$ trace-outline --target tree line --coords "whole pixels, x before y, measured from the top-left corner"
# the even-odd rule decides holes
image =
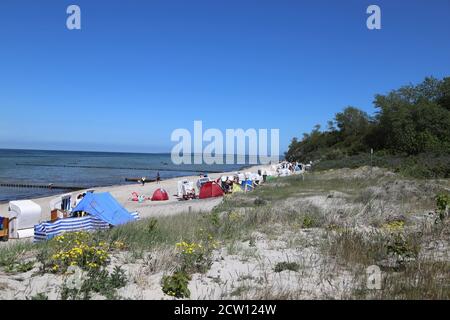
[[[426,154],[432,154],[437,156],[450,155],[450,77],[439,79],[432,77],[427,77],[420,84],[403,86],[384,95],[380,94],[375,95],[374,104],[376,111],[372,116],[354,106],[349,106],[335,115],[334,119],[329,121],[326,129],[322,130],[320,125],[316,125],[310,133],[305,133],[301,139],[293,138],[285,155],[286,159],[290,161],[301,161],[318,160],[322,161],[342,159],[368,153],[371,149],[375,150],[376,155],[390,156],[413,157]]]

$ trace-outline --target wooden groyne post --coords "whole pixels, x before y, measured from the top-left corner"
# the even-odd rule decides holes
[[[30,188],[49,189],[53,189],[70,190],[74,190],[72,191],[86,189],[86,187],[80,186],[66,186],[50,184],[44,185],[33,184],[21,183],[0,183],[0,187],[19,188]]]

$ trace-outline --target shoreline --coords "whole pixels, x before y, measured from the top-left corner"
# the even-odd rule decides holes
[[[84,186],[79,189],[74,189],[72,188],[66,189],[59,187],[54,189],[56,192],[47,192],[47,194],[37,195],[29,195],[17,196],[13,199],[0,200],[0,205],[7,204],[11,201],[27,200],[31,200],[50,197],[55,197],[59,195],[70,193],[79,193],[86,190],[111,187],[112,188],[122,186],[133,185],[133,182],[126,179],[129,177],[123,177],[123,183],[111,184]],[[185,170],[174,170],[150,169],[147,171],[160,171],[158,172],[171,171],[183,173],[181,175],[177,175],[170,177],[165,180],[176,179],[180,179],[193,176],[192,174],[187,174],[188,172],[193,173],[197,173],[197,177],[202,172],[207,172],[209,176],[220,174],[220,175],[233,172],[248,170],[257,167],[269,166],[271,165],[251,164],[244,164],[234,171],[215,171],[201,170],[197,171],[191,170],[183,171]],[[37,187],[27,188],[39,190],[46,189],[39,186],[44,186],[44,183],[30,183],[21,181],[17,182],[9,181],[5,184],[20,184],[33,186],[37,184]],[[150,180],[156,180],[156,173],[155,175],[155,179],[149,176],[145,176],[148,182],[146,184],[154,182]],[[1,187],[13,189],[17,187],[0,186]],[[18,187],[16,189],[22,189],[24,188]],[[49,183],[45,185],[53,184],[55,183]],[[0,212],[0,216],[2,216],[1,210]],[[48,190],[52,190],[50,187]]]
[[[87,190],[93,189],[97,192],[109,192],[123,207],[129,211],[138,211],[141,218],[170,215],[190,211],[208,211],[221,202],[223,197],[204,199],[198,199],[182,201],[177,198],[177,183],[179,180],[186,179],[196,182],[199,177],[198,175],[185,175],[163,180],[158,184],[157,182],[148,182],[143,186],[137,183],[103,186],[89,188],[68,192],[59,192],[49,196],[37,197],[19,200],[31,200],[40,205],[42,210],[40,221],[45,221],[50,220],[50,201],[56,197],[63,194],[72,194],[72,202],[76,195]],[[144,195],[147,197],[151,197],[154,191],[159,188],[163,188],[169,193],[169,200],[165,201],[155,201],[147,200],[141,203],[131,200],[131,192],[136,192],[140,195]],[[271,165],[254,165],[244,167],[236,171],[228,171],[208,174],[209,177],[215,180],[223,175],[231,175],[238,171],[255,172],[259,169],[268,169]],[[0,216],[7,217],[8,211],[9,201],[0,203]]]

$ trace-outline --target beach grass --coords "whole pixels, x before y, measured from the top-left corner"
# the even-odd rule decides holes
[[[430,225],[418,218],[417,212],[425,208],[433,210],[435,193],[441,189],[442,181],[430,187],[427,182],[402,178],[381,172],[372,173],[367,170],[337,171],[277,178],[251,192],[226,195],[221,203],[209,212],[195,211],[144,219],[104,231],[95,232],[94,237],[99,241],[110,243],[123,242],[131,263],[144,262],[149,256],[163,260],[152,266],[152,272],[176,273],[185,271],[175,244],[185,242],[187,247],[205,243],[205,235],[218,242],[217,250],[225,249],[222,254],[238,256],[241,263],[252,263],[260,259],[258,244],[262,236],[269,246],[268,250],[278,250],[281,241],[283,248],[295,251],[313,247],[322,262],[318,269],[319,281],[325,282],[339,274],[347,276],[348,288],[341,292],[323,292],[321,297],[330,298],[361,299],[450,299],[450,291],[445,280],[449,278],[448,237],[450,230],[448,218]],[[269,282],[270,273],[277,272],[294,271],[301,282],[307,269],[298,260],[287,258],[268,266],[263,277],[262,285],[252,283],[252,279],[246,279],[246,283],[241,283],[242,277],[228,295],[233,298],[287,298],[294,299],[304,297],[300,285],[298,291],[275,290]],[[0,248],[0,269],[46,249],[48,242],[37,243],[17,243]],[[372,265],[380,266],[383,274],[383,291],[366,290],[366,268]],[[209,251],[202,259],[202,272],[206,272],[212,263]]]

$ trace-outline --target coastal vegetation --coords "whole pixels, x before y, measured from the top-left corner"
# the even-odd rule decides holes
[[[0,297],[12,299],[260,299],[450,299],[449,275],[450,233],[450,79],[426,78],[421,84],[404,86],[385,95],[377,95],[374,102],[377,112],[373,116],[355,107],[347,107],[330,121],[326,131],[317,126],[300,140],[294,137],[286,155],[288,161],[313,161],[313,171],[306,174],[274,178],[253,191],[226,195],[219,204],[204,211],[189,210],[178,214],[155,216],[107,230],[67,233],[41,243],[19,242],[0,246]],[[367,285],[369,269],[374,267],[380,272],[380,289],[374,290]]]
[[[450,77],[439,79],[429,77],[417,85],[407,85],[386,94],[376,94],[373,104],[377,110],[373,116],[353,106],[346,107],[343,111],[336,114],[333,120],[329,121],[325,131],[317,124],[310,133],[305,133],[301,139],[293,138],[285,157],[291,161],[316,161],[316,169],[341,168],[345,167],[354,168],[366,165],[371,165],[388,168],[409,176],[428,178],[445,177],[450,177]],[[370,156],[370,149],[374,149],[374,155]]]
[[[448,285],[450,224],[448,219],[450,183],[448,179],[430,180],[407,178],[385,169],[364,167],[357,169],[338,169],[295,176],[274,179],[252,192],[227,195],[222,202],[211,211],[185,213],[144,219],[105,231],[67,234],[42,243],[17,243],[0,247],[0,283],[3,295],[9,294],[28,299],[221,299],[226,298],[273,299],[327,298],[340,299],[450,299],[450,289]],[[380,291],[367,288],[367,268],[374,265],[380,267],[382,283]]]

